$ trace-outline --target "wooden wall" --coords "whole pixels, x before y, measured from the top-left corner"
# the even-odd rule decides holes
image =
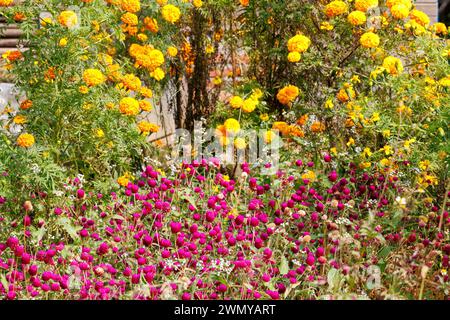
[[[433,23],[438,21],[438,0],[416,0],[416,8],[427,13],[430,18],[431,22]]]

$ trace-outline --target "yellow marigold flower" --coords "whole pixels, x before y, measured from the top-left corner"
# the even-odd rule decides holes
[[[164,6],[163,5],[167,4],[168,0],[156,0],[156,1],[160,6]]]
[[[213,81],[212,81],[214,85],[218,86],[222,84],[222,82],[223,82],[221,77],[219,76],[215,76],[217,77],[214,77]]]
[[[68,10],[66,11],[62,11],[58,17],[58,22],[62,25],[69,28],[72,28],[78,24],[78,19],[77,15],[74,11]]]
[[[299,52],[295,51],[294,52],[290,52],[288,55],[288,61],[292,63],[296,63],[300,61],[301,59],[301,54]]]
[[[143,33],[139,33],[137,36],[138,40],[140,40],[142,42],[146,42],[148,40],[148,36],[147,35]]]
[[[268,121],[269,120],[269,116],[266,112],[265,114],[261,114],[260,116],[260,120],[266,122],[264,121]]]
[[[121,18],[121,21],[126,24],[129,25],[134,26],[138,25],[138,19],[137,15],[136,15],[132,13],[128,12],[124,14],[123,14]]]
[[[448,30],[446,25],[444,23],[438,22],[434,24],[433,23],[432,28],[433,32],[437,34],[446,35],[448,34]]]
[[[146,87],[142,87],[140,91],[140,94],[145,97],[147,98],[151,98],[153,97],[153,93],[151,89]]]
[[[203,3],[202,0],[193,0],[192,3],[194,7],[198,8],[202,7]]]
[[[233,96],[229,101],[230,104],[233,109],[237,109],[241,108],[244,104],[244,102],[242,98],[238,96]]]
[[[288,105],[292,103],[298,96],[300,92],[298,87],[292,85],[288,85],[280,90],[277,95],[277,98],[280,103],[284,105]]]
[[[427,14],[422,11],[415,9],[414,9],[410,12],[410,16],[409,14],[411,20],[424,27],[430,24],[430,20]]]
[[[35,141],[35,139],[33,135],[26,133],[19,135],[19,137],[17,139],[17,145],[24,148],[28,148],[34,145]]]
[[[129,97],[124,97],[120,102],[119,106],[119,110],[122,114],[130,116],[133,116],[138,114],[140,110],[140,107],[138,101],[133,98]]]
[[[406,6],[408,10],[411,10],[412,6],[412,1],[410,0],[386,0],[386,6],[391,9],[393,6],[401,4],[402,5]]]
[[[157,68],[161,66],[165,61],[163,53],[159,50],[155,49],[152,47],[146,45],[142,46],[138,44],[132,44],[129,49],[130,54],[136,61],[136,67],[143,67],[149,70],[149,71],[153,71]]]
[[[234,145],[236,149],[240,150],[245,149],[247,145],[245,141],[245,139],[241,138],[236,138],[234,141]]]
[[[139,103],[139,105],[142,111],[148,112],[152,110],[153,108],[150,102],[146,100],[140,100]]]
[[[291,52],[297,52],[302,53],[308,50],[308,49],[311,44],[311,40],[307,37],[303,35],[296,35],[288,40],[288,50]]]
[[[95,136],[98,138],[103,138],[105,135],[104,131],[101,129],[99,128],[95,130]]]
[[[207,45],[205,49],[205,53],[210,54],[214,53],[215,51],[215,49],[213,45],[212,44],[208,44],[210,45]]]
[[[162,15],[165,20],[173,24],[177,22],[180,18],[181,14],[181,12],[179,8],[173,5],[169,4],[162,7],[161,12]]]
[[[371,167],[371,162],[363,162],[359,164],[359,168],[362,169],[366,169],[370,167]]]
[[[450,75],[448,76],[447,76],[443,78],[440,80],[439,81],[439,85],[441,85],[443,87],[450,87]]]
[[[334,108],[334,104],[332,100],[333,99],[328,99],[325,103],[325,108],[328,109],[332,109]]]
[[[367,20],[366,14],[364,12],[360,11],[353,11],[348,15],[347,19],[349,22],[351,24],[355,26],[363,25]]]
[[[173,46],[169,46],[167,50],[167,54],[172,57],[174,57],[178,54],[178,50],[177,48]]]
[[[330,150],[330,152],[334,154],[335,155],[337,155],[338,154],[337,149],[336,147],[332,147]]]
[[[384,137],[386,138],[390,137],[391,133],[392,132],[388,129],[386,129],[382,131],[383,138]]]
[[[133,74],[126,74],[126,75],[122,77],[121,81],[124,87],[128,90],[132,91],[136,91],[136,92],[140,89],[142,84],[140,79]]]
[[[379,161],[381,162],[379,162],[381,166],[386,167],[390,165],[390,161],[388,159],[384,158],[381,160]]]
[[[140,1],[138,0],[120,0],[120,5],[122,9],[123,10],[131,13],[135,13],[139,12],[141,8],[140,5]]]
[[[20,115],[18,115],[14,117],[13,121],[15,124],[19,124],[20,125],[26,123],[27,119],[26,116]]]
[[[59,45],[60,47],[64,47],[66,46],[68,42],[66,38],[62,38],[61,40],[60,38]]]
[[[414,35],[419,36],[425,33],[426,32],[426,28],[415,21],[411,19],[409,22],[404,25],[405,29],[411,31]]]
[[[263,97],[264,94],[261,89],[257,88],[258,89],[253,89],[252,91],[251,98],[255,100],[258,100]]]
[[[113,64],[113,59],[109,54],[101,53],[98,56],[98,60],[101,64],[106,65],[108,66]]]
[[[120,186],[125,187],[127,186],[130,181],[125,175],[120,177],[117,180],[117,182]]]
[[[371,157],[372,155],[371,149],[367,147],[365,148],[364,149],[362,153],[362,154],[364,157],[368,156],[366,157]]]
[[[348,7],[346,3],[342,1],[340,1],[336,0],[338,1],[333,1],[326,5],[325,10],[325,14],[330,18],[332,18],[345,13],[348,11]]]
[[[126,187],[130,181],[130,179],[134,179],[133,175],[129,172],[125,172],[125,174],[123,176],[119,177],[117,181],[119,185],[123,186],[121,187]]]
[[[256,100],[252,98],[247,98],[249,99],[244,100],[242,108],[242,111],[245,113],[249,113],[253,112],[256,108],[259,102]]]
[[[109,110],[111,110],[115,108],[115,104],[111,102],[107,102],[109,103],[106,103],[105,107]]]
[[[355,0],[355,7],[357,10],[365,12],[369,10],[370,9],[376,8],[378,5],[378,0]]]
[[[374,48],[378,47],[380,43],[380,39],[378,35],[372,32],[366,32],[361,36],[360,41],[361,45],[366,48]]]
[[[278,136],[276,132],[272,130],[268,130],[270,131],[265,132],[264,137],[264,142],[268,144],[272,143]]]
[[[355,140],[354,139],[350,137],[347,143],[345,144],[349,147],[353,145],[355,145]]]
[[[419,168],[424,171],[428,170],[429,167],[431,163],[429,160],[422,160],[424,161],[420,161],[419,164]]]
[[[391,146],[387,145],[384,146],[384,147],[379,150],[385,153],[385,155],[389,155],[393,154],[393,151]]]
[[[158,67],[150,73],[150,76],[154,78],[155,80],[160,81],[165,78],[165,73],[162,69]]]
[[[155,133],[159,131],[159,126],[155,124],[146,121],[142,121],[138,123],[138,127],[141,133],[147,135],[151,133]]]
[[[409,11],[408,7],[404,4],[397,4],[393,6],[390,9],[392,16],[397,19],[404,19],[409,16]]]
[[[5,7],[10,6],[13,2],[15,0],[0,0],[0,7]]]
[[[374,112],[371,117],[371,121],[376,122],[378,122],[380,120],[380,116],[378,112]]]
[[[89,86],[94,86],[99,85],[105,82],[106,78],[100,70],[96,69],[88,69],[84,71],[83,75],[83,79],[85,83]]]
[[[404,69],[403,66],[403,65],[400,59],[392,56],[390,56],[385,58],[382,65],[386,70],[389,74],[393,75],[397,75],[402,73]]]
[[[157,33],[159,30],[159,28],[157,20],[153,18],[147,17],[145,17],[144,20],[144,24],[145,28],[154,33]]]
[[[43,27],[47,27],[48,25],[52,25],[53,23],[53,21],[51,17],[45,17],[40,21],[40,25]]]
[[[326,21],[324,22],[322,22],[320,28],[321,30],[325,30],[330,31],[334,29],[334,26],[328,22]]]
[[[79,87],[79,92],[83,94],[87,94],[89,92],[89,88],[86,86],[83,85]]]
[[[313,181],[316,179],[316,175],[314,171],[308,170],[310,171],[308,171],[302,175],[302,179],[304,180],[308,180]]]
[[[234,118],[230,118],[226,120],[224,124],[224,129],[225,127],[226,132],[235,133],[235,134],[239,132],[240,130],[240,126],[239,122],[235,119]]]

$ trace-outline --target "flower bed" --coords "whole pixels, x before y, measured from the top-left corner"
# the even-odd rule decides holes
[[[184,165],[168,176],[149,165],[136,181],[130,182],[120,192],[104,195],[85,191],[81,180],[77,177],[65,186],[65,196],[71,200],[48,209],[46,216],[34,216],[31,203],[25,204],[26,215],[22,219],[8,213],[1,214],[1,229],[8,228],[10,232],[0,244],[1,294],[8,299],[62,299],[238,299],[347,298],[442,298],[449,276],[443,272],[449,265],[450,246],[440,228],[448,226],[450,222],[447,210],[440,213],[436,207],[426,201],[416,203],[413,211],[409,211],[401,181],[396,174],[362,173],[352,164],[341,174],[329,169],[320,170],[321,164],[303,163],[300,159],[288,169],[281,169],[272,177],[254,175],[247,164],[243,164],[241,176],[234,180],[220,173],[218,160],[204,161]],[[425,292],[417,290],[426,277],[431,283]],[[301,178],[305,172],[318,172],[314,179]],[[32,202],[45,203],[45,195],[40,195]],[[420,215],[424,209],[432,213],[426,216]],[[324,164],[332,160],[327,155]]]

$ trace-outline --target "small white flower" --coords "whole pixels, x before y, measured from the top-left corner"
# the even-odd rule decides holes
[[[400,205],[402,206],[406,205],[407,202],[406,198],[405,198],[398,196],[395,201]]]

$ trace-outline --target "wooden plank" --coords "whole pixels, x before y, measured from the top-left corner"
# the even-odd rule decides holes
[[[21,30],[17,28],[6,28],[8,29],[4,29],[1,33],[1,38],[20,38],[23,34],[22,30]]]
[[[6,39],[8,38],[4,39],[0,38],[0,47],[15,47],[19,45],[20,39],[16,38],[12,38]]]
[[[436,0],[419,0],[415,2],[416,9],[420,10],[426,13],[429,17],[431,21],[431,23],[434,23],[438,21],[438,1]]]

